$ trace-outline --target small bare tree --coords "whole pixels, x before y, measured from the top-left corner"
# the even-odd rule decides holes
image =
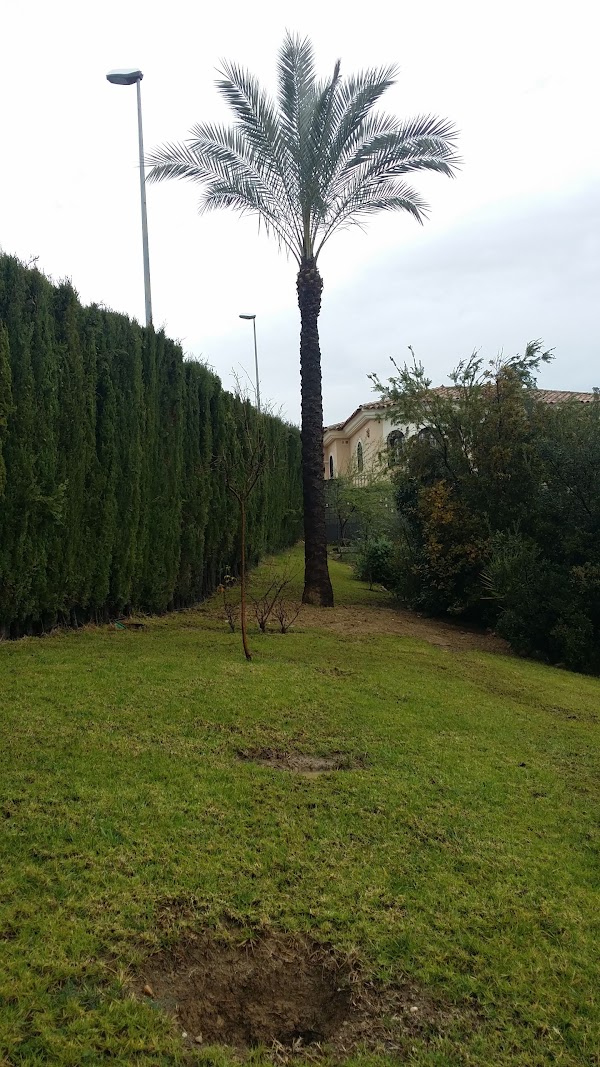
[[[286,566],[281,572],[271,567],[270,574],[267,578],[267,583],[258,595],[251,598],[257,622],[260,630],[266,632],[268,622],[278,601],[281,599],[283,592],[292,580],[292,576]]]
[[[268,450],[265,429],[265,415],[256,411],[247,394],[243,393],[237,380],[236,401],[240,407],[237,433],[231,433],[225,454],[220,459],[227,489],[238,503],[240,519],[240,624],[244,654],[248,662],[252,659],[247,636],[247,579],[246,558],[247,520],[248,502],[262,475],[275,460]]]
[[[301,601],[292,601],[288,600],[283,597],[279,597],[273,608],[273,614],[279,624],[281,634],[287,634],[289,630],[298,617],[303,606]]]

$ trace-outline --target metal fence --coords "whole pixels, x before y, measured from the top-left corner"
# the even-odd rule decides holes
[[[326,521],[327,543],[338,545],[343,542],[349,542],[357,539],[361,533],[361,525],[359,517],[351,516],[344,525],[342,539],[342,531],[340,522],[335,507],[333,507],[330,501],[330,484],[327,480],[325,483],[325,499]]]
[[[330,509],[326,509],[326,522],[327,544],[339,544],[342,540],[342,535],[339,522],[336,516]],[[360,536],[361,530],[360,524],[357,520],[349,519],[344,527],[343,538],[344,542],[356,540]]]

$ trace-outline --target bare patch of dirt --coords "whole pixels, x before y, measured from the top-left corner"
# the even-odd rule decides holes
[[[362,636],[372,634],[392,634],[424,640],[447,651],[463,651],[476,650],[497,653],[510,654],[509,646],[503,639],[489,632],[447,619],[428,618],[398,607],[372,606],[345,606],[327,609],[304,606],[297,629],[313,628],[353,636]]]
[[[598,716],[592,712],[581,709],[576,711],[572,708],[565,708],[561,706],[546,704],[538,704],[539,708],[561,718],[574,721],[598,722]]]
[[[464,1017],[455,1009],[442,1005],[412,983],[390,987],[363,980],[357,966],[331,949],[305,938],[264,932],[255,940],[242,944],[205,934],[188,934],[178,944],[149,958],[136,980],[135,993],[141,998],[151,998],[156,1005],[174,1016],[184,1040],[193,1045],[226,1044],[243,1051],[260,1045],[270,1047],[276,1059],[284,1061],[310,1046],[311,1058],[317,1058],[323,1045],[338,1059],[361,1047],[391,1053],[409,1050],[411,1040],[442,1034]]]
[[[240,750],[237,754],[239,759],[280,770],[285,770],[304,775],[312,776],[334,771],[350,770],[365,767],[364,758],[352,757],[347,753],[335,751],[325,756],[312,755],[296,751],[284,751],[268,748],[260,748],[249,750]]]
[[[290,1047],[299,1042],[306,1044],[326,1041],[340,1028],[350,1009],[350,989],[347,970],[340,965],[332,953],[306,940],[269,935],[243,945],[213,939],[208,935],[189,935],[180,944],[149,959],[140,979],[139,993],[154,998],[159,1005],[175,1015],[184,1032],[195,1042],[228,1044],[240,1048],[277,1044]]]

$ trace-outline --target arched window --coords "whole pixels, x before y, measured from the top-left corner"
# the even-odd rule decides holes
[[[333,457],[330,453],[329,460],[329,478],[333,480],[334,474],[334,464]]]
[[[387,436],[388,464],[391,467],[396,465],[400,462],[404,441],[404,433],[399,430],[394,430]]]
[[[356,455],[357,461],[357,468],[359,473],[363,471],[364,467],[364,459],[362,442],[359,441],[357,445]]]
[[[437,438],[436,434],[434,430],[431,426],[426,426],[418,431],[418,435],[419,439],[428,444],[432,446],[437,443]]]

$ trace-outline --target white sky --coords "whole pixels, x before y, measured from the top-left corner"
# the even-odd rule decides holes
[[[305,0],[297,9],[270,0],[234,1],[212,8],[198,3],[116,0],[4,0],[1,19],[0,112],[0,249],[26,259],[38,255],[38,266],[55,279],[71,278],[84,303],[97,302],[144,320],[135,89],[109,85],[104,76],[111,67],[137,66],[145,72],[142,86],[145,147],[184,138],[195,121],[227,118],[213,83],[219,58],[239,60],[269,86],[274,86],[276,54],[286,28],[311,37],[323,75],[340,56],[343,73],[395,61],[401,67],[398,83],[387,95],[386,110],[406,117],[427,111],[452,119],[462,132],[463,171],[455,181],[432,175],[414,181],[432,205],[431,219],[423,229],[409,218],[391,214],[333,240],[320,259],[325,285],[321,323],[325,422],[338,421],[371,397],[368,371],[388,375],[390,353],[403,360],[411,343],[436,382],[476,347],[488,356],[522,350],[529,339],[541,337],[557,356],[539,380],[543,387],[589,389],[599,383],[600,157],[598,146],[597,36],[591,0],[519,0],[491,6],[478,0],[431,0],[412,6],[384,0],[372,8],[336,0]],[[257,231],[256,221],[223,214],[197,216],[198,189],[178,181],[147,188],[154,323],[212,366],[231,389],[233,368],[253,371],[251,325],[238,319],[239,312],[256,312],[262,393],[294,421],[299,419],[298,318],[293,264]]]

